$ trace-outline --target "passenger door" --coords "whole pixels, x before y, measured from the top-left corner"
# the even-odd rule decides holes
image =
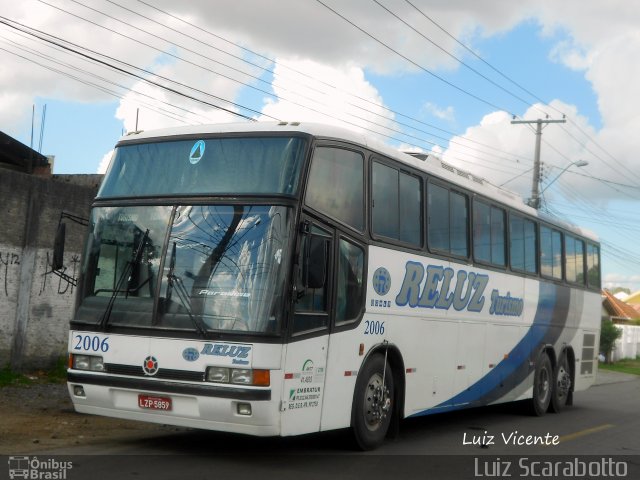
[[[321,417],[331,315],[334,242],[335,231],[330,227],[306,217],[302,222],[294,278],[295,282],[294,293],[296,297],[292,320],[290,341],[286,347],[283,389],[281,410],[282,414],[281,435],[294,435],[319,431]]]

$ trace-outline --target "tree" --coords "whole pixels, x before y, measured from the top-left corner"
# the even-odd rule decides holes
[[[600,345],[600,351],[604,354],[606,359],[606,363],[611,363],[611,353],[615,347],[616,340],[622,336],[622,329],[615,326],[611,320],[603,320],[601,328]]]

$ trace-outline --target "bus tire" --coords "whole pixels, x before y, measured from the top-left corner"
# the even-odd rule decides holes
[[[550,406],[549,407],[549,411],[556,413],[558,413],[567,405],[569,396],[573,387],[570,367],[566,352],[563,352],[558,361],[553,373],[553,382]]]
[[[370,450],[379,446],[384,440],[390,425],[394,407],[394,381],[391,369],[387,362],[386,366],[384,355],[376,354],[366,362],[359,375],[356,384],[352,409],[352,430],[358,447],[363,450]],[[383,387],[383,374],[384,376],[384,390]]]
[[[551,401],[552,393],[552,383],[553,374],[551,362],[547,353],[543,351],[539,355],[535,369],[533,385],[533,395],[531,401],[531,413],[535,416],[541,416],[545,414]]]

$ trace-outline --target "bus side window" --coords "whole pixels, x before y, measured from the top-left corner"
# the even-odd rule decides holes
[[[545,226],[540,226],[540,258],[541,274],[550,278],[562,280],[562,249],[561,234],[559,231],[551,229]]]
[[[336,325],[347,323],[358,319],[362,310],[364,298],[364,284],[363,280],[364,272],[364,253],[363,249],[356,245],[351,243],[344,239],[340,239],[336,296],[336,315],[335,317]]]
[[[600,284],[600,256],[599,247],[591,244],[587,244],[587,278],[588,286],[592,288],[599,289],[601,285]]]
[[[535,274],[537,273],[536,252],[537,237],[536,232],[536,224],[532,221],[519,216],[515,214],[510,214],[510,242],[511,266],[513,270]]]
[[[314,209],[347,225],[359,231],[364,230],[364,158],[361,153],[340,148],[328,147],[317,147],[312,160],[306,195],[306,204]]]
[[[428,245],[430,250],[465,258],[469,256],[468,232],[469,210],[467,195],[453,191],[431,182],[427,191],[428,207]]]

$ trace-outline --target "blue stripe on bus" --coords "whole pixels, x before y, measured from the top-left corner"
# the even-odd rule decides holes
[[[540,282],[539,299],[534,321],[527,333],[516,346],[512,349],[507,358],[503,360],[488,373],[469,388],[446,401],[429,409],[410,415],[410,417],[422,416],[491,403],[504,395],[527,378],[530,372],[529,362],[542,343],[554,343],[559,336],[562,328],[551,328],[551,322],[565,324],[567,316],[569,297],[569,290],[565,287],[560,287],[553,284]]]

